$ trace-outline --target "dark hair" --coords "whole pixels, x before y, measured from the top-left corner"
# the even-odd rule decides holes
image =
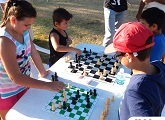
[[[8,0],[8,1],[5,6],[4,13],[2,20],[2,22],[0,26],[1,27],[5,26],[10,16],[15,16],[17,20],[22,21],[20,20],[24,20],[25,17],[32,18],[36,18],[37,14],[37,13],[34,7],[28,2],[24,0]]]
[[[74,16],[65,9],[63,8],[58,8],[54,10],[52,18],[53,18],[53,24],[56,22],[61,23],[62,21],[63,20],[69,21],[67,20],[69,20]]]
[[[140,61],[144,61],[145,59],[150,57],[150,55],[152,47],[145,49],[138,52],[137,51],[138,56],[137,57]],[[148,38],[145,44],[146,45],[151,44],[153,42],[152,38],[153,40],[153,36],[152,36],[148,37]]]
[[[151,8],[149,8],[143,11],[143,13],[141,15],[141,19],[144,19],[149,25],[150,26],[154,25],[152,24],[157,24],[158,28],[159,29],[157,30],[162,29],[163,24],[165,20],[165,15],[164,11],[160,10],[159,8],[153,7]]]

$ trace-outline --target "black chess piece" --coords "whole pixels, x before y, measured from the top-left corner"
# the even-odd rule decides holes
[[[94,91],[93,95],[96,96],[97,96],[96,89],[94,89]]]
[[[90,48],[90,50],[90,55],[92,52]]]
[[[93,93],[91,89],[89,93],[90,93],[91,96]]]
[[[77,92],[77,94],[76,94],[78,98],[80,98],[80,94],[78,93],[80,93],[78,89]]]
[[[75,105],[76,104],[76,100],[75,97],[72,97],[72,104]]]
[[[86,53],[87,52],[86,49],[85,47],[83,52]]]
[[[90,107],[90,102],[87,102],[86,108],[90,108],[91,106]]]
[[[63,105],[63,106],[64,111],[67,107],[66,106],[66,102],[64,100]]]
[[[74,66],[73,67],[72,62],[70,62],[70,64],[69,68],[73,68]]]
[[[55,72],[54,76],[54,80],[57,81],[58,81],[58,79],[57,72]]]
[[[72,109],[71,109],[69,105],[67,111],[70,112],[71,112]]]
[[[53,83],[55,80],[55,79],[54,75],[51,75]]]
[[[86,99],[86,102],[90,102],[90,98],[88,96]]]

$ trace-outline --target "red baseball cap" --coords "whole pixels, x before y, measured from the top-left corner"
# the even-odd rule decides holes
[[[153,37],[153,33],[147,28],[144,25],[139,22],[127,22],[129,23],[122,24],[119,28],[115,34],[113,38],[113,43],[109,45],[106,47],[104,52],[105,54],[109,54],[117,51],[125,53],[132,53],[140,51],[145,49],[148,48],[152,47],[154,44]],[[152,37],[152,43],[145,45],[145,44],[147,40],[151,35]]]

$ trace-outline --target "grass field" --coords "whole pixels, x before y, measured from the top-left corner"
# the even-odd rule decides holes
[[[35,43],[43,47],[48,48],[48,37],[49,33],[53,26],[52,21],[52,13],[55,8],[62,7],[66,9],[73,14],[73,18],[69,27],[67,30],[67,32],[70,37],[73,41],[72,47],[73,46],[75,46],[80,43],[87,43],[99,45],[102,45],[102,41],[104,36],[104,25],[103,4],[103,0],[49,0],[48,4],[45,0],[30,0],[30,1],[36,9],[38,14],[35,22],[32,27],[33,28],[34,36],[34,43]],[[128,9],[126,15],[124,19],[124,22],[132,21],[136,21],[136,18],[135,18],[140,1],[141,0],[129,0],[129,3],[133,4],[132,5],[128,5]],[[48,56],[40,53],[44,62],[47,63],[48,59]],[[2,17],[2,11],[0,14]]]

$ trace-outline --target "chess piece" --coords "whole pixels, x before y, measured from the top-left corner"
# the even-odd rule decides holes
[[[100,69],[98,69],[97,74],[98,75],[100,75]]]
[[[100,58],[98,58],[97,65],[100,65]]]
[[[85,67],[83,71],[83,76],[87,76],[86,69]]]
[[[86,108],[90,108],[91,106],[90,107],[90,102],[87,102]]]
[[[85,47],[83,52],[86,53],[87,52],[86,49]]]
[[[55,72],[54,76],[54,80],[57,81],[58,81],[58,79],[57,72]]]
[[[55,80],[55,79],[54,75],[51,75],[53,83]]]
[[[97,96],[96,89],[94,89],[94,91],[93,95],[96,96]]]
[[[64,58],[65,63],[66,62],[68,61],[66,55]]]
[[[114,75],[114,67],[111,68],[111,73],[110,74]]]
[[[67,107],[66,106],[66,102],[64,100],[63,105],[63,106],[64,111]]]
[[[111,101],[114,102],[114,97],[113,95]]]
[[[55,111],[56,108],[54,102],[52,102],[52,105],[51,110],[54,111]]]
[[[71,87],[69,82],[67,87],[68,87],[69,90]]]
[[[71,112],[72,109],[71,109],[69,105],[67,111],[70,112]]]
[[[104,69],[103,71],[103,75],[105,78],[106,74],[106,69]]]
[[[76,104],[76,100],[75,97],[72,97],[72,104],[75,105]]]
[[[72,62],[70,62],[70,64],[69,68],[73,68],[74,66],[73,67]]]
[[[103,76],[101,72],[100,75],[99,79],[102,80],[103,80]]]
[[[89,94],[90,93],[91,96],[93,93],[91,89],[90,90]]]
[[[61,106],[61,102],[58,102],[58,107],[60,110]]]
[[[77,94],[76,94],[78,98],[80,98],[80,94],[78,89],[77,92]]]

